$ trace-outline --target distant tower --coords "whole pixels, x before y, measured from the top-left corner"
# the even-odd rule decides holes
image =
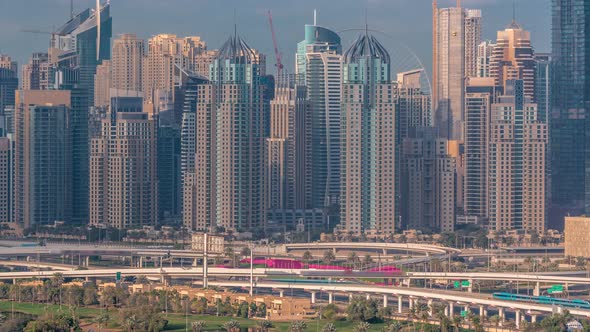
[[[464,215],[472,217],[476,217],[478,221],[483,222],[488,214],[488,166],[489,132],[491,111],[491,107],[500,93],[502,89],[495,86],[494,78],[469,78],[466,85],[465,108],[465,132],[464,145],[466,153],[464,155],[465,174],[463,186],[464,204]]]
[[[478,47],[481,43],[482,27],[482,11],[478,9],[466,9],[465,12],[465,77],[477,77],[477,61]]]
[[[18,88],[18,74],[17,63],[8,56],[0,54],[0,115],[4,115],[4,110],[9,106],[13,107],[15,103],[15,92]],[[0,132],[0,137],[6,135]]]
[[[394,97],[395,83],[391,83],[390,70],[390,56],[376,38],[364,32],[344,54],[342,94],[341,161],[341,222],[345,230],[358,234],[366,233],[389,234],[395,231],[395,138],[395,101]]]
[[[333,31],[317,25],[305,25],[305,39],[298,43],[296,58],[296,74],[302,78],[307,88],[307,97],[310,103],[311,111],[311,177],[306,180],[310,182],[311,192],[311,208],[321,208],[338,205],[340,190],[340,135],[342,58],[341,53],[342,49],[340,37]]]
[[[122,229],[147,225],[154,226],[157,222],[157,207],[158,197],[156,160],[157,156],[156,135],[156,123],[142,109],[143,99],[137,96],[137,92],[128,93],[117,89],[118,96],[112,96],[109,116],[101,122],[101,135],[91,139],[90,172],[90,224],[97,226],[106,226]]]
[[[494,77],[496,85],[503,86],[506,90],[506,82],[509,80],[522,80],[524,83],[524,89],[525,95],[535,101],[535,71],[536,65],[534,57],[534,51],[531,44],[530,32],[523,29],[513,21],[506,30],[498,31],[496,45],[494,46],[490,60],[490,77]]]
[[[112,69],[112,76],[111,87],[116,89],[136,91],[141,91],[142,85],[142,70],[145,48],[145,44],[143,40],[138,38],[135,34],[123,34],[118,38],[113,40],[111,67]]]
[[[477,48],[476,73],[475,77],[483,78],[486,77],[490,77],[490,60],[492,53],[492,51],[495,45],[490,41],[484,41],[479,44]]]
[[[265,225],[263,166],[263,148],[264,144],[263,129],[263,103],[257,55],[237,33],[224,43],[211,67],[211,84],[207,87],[209,91],[203,100],[204,105],[210,104],[216,114],[214,133],[216,138],[215,146],[216,174],[215,192],[216,226],[222,226],[227,230],[252,231]],[[197,154],[196,159],[203,158]]]
[[[70,222],[72,215],[72,195],[71,134],[70,109],[71,100],[70,91],[55,91],[19,90],[16,94],[15,122],[14,185],[14,210],[13,221],[20,227],[24,229],[37,225],[52,224],[56,221]]]
[[[466,10],[458,6],[449,8],[437,8],[434,0],[433,5],[433,96],[432,100],[435,117],[435,125],[439,130],[440,135],[445,138],[458,140],[462,139],[463,104],[464,95],[465,61],[466,55],[465,38]]]
[[[500,230],[521,229],[544,232],[546,224],[546,154],[548,141],[547,132],[547,125],[538,121],[537,116],[537,107],[525,94],[525,82],[521,80],[507,80],[506,85],[506,91],[492,107],[490,133],[488,174],[489,184],[489,221],[490,229]]]

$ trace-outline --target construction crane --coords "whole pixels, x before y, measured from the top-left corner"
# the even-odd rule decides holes
[[[36,34],[42,34],[51,35],[50,43],[50,47],[54,47],[57,33],[54,31],[47,31],[35,29],[21,29],[20,32]]]
[[[277,68],[277,78],[281,77],[282,75],[283,66],[282,59],[282,55],[279,50],[273,23],[271,11],[269,9],[268,12],[269,24],[271,32],[274,48],[275,55],[276,59],[276,63],[275,65]]]

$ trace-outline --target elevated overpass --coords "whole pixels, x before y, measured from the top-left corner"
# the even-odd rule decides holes
[[[428,302],[429,306],[435,301],[446,305],[446,312],[449,317],[453,315],[455,305],[467,311],[474,307],[479,308],[479,316],[487,316],[487,309],[497,310],[501,319],[505,320],[505,311],[515,311],[517,327],[527,314],[531,316],[531,321],[536,321],[537,314],[551,314],[557,311],[559,312],[564,309],[548,305],[498,300],[486,295],[444,291],[429,289],[378,286],[370,285],[336,283],[328,284],[312,284],[265,281],[258,281],[252,285],[256,288],[265,288],[279,290],[283,294],[285,290],[295,289],[310,292],[312,304],[314,303],[318,292],[329,293],[329,303],[333,302],[334,294],[373,296],[379,296],[383,298],[383,306],[388,307],[389,297],[397,297],[397,305],[398,313],[402,313],[404,300],[406,300],[411,308],[420,300]],[[249,288],[251,284],[247,281],[209,281],[209,286]],[[574,308],[566,308],[570,313],[577,316],[590,318],[590,310]],[[429,309],[429,315],[433,317],[433,312]]]
[[[334,252],[347,250],[381,252],[385,255],[396,253],[410,253],[424,255],[424,256],[437,255],[458,254],[461,250],[445,247],[425,244],[403,243],[384,243],[362,242],[313,242],[315,243],[291,244],[284,244],[286,253],[297,251],[316,250],[333,250]]]

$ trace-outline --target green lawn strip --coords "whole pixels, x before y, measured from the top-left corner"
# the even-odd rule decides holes
[[[242,327],[254,327],[258,322],[258,320],[231,317],[203,315],[189,315],[186,318],[184,314],[170,313],[168,315],[162,314],[168,321],[168,325],[165,331],[178,332],[185,331],[185,322],[188,321],[190,331],[191,322],[200,320],[206,322],[206,330],[213,330],[217,331],[222,330],[223,323],[233,320],[239,321]],[[60,305],[44,304],[22,303],[14,302],[14,311],[35,315],[42,315],[47,312],[56,312],[69,310],[68,306],[62,305],[60,310]],[[354,328],[358,323],[344,320],[333,321],[325,320],[306,320],[307,326],[305,332],[316,332],[321,331],[326,324],[333,323],[336,327],[338,332],[352,332]],[[98,308],[87,308],[83,307],[76,310],[82,320],[88,321],[99,314],[103,310]],[[283,332],[289,332],[290,322],[273,322],[273,326],[272,331]],[[11,301],[0,301],[0,311],[5,312],[11,312],[13,307]],[[376,324],[371,324],[369,331],[374,332],[380,331],[387,323],[378,323]],[[116,315],[115,311],[111,309],[108,314]],[[109,327],[116,327],[112,321]]]

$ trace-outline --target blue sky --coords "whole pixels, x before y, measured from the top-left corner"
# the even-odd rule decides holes
[[[297,42],[303,38],[303,25],[313,21],[313,10],[318,9],[318,24],[338,31],[363,27],[366,10],[370,27],[387,33],[378,37],[397,61],[410,63],[415,61],[402,45],[406,45],[415,52],[428,69],[431,62],[431,0],[111,0],[114,35],[131,32],[145,38],[158,33],[173,33],[181,36],[190,35],[200,35],[207,43],[209,48],[218,48],[233,30],[234,8],[237,13],[238,31],[251,46],[269,55],[269,64],[274,63],[274,58],[266,11],[271,8],[280,46],[287,67],[292,69]],[[49,36],[19,32],[23,29],[34,29],[49,30],[60,25],[69,18],[69,0],[0,0],[0,52],[14,56],[22,65],[33,51],[47,50]],[[537,52],[550,52],[550,31],[551,25],[550,0],[516,0],[518,22],[532,34],[533,44]],[[512,18],[512,0],[461,0],[464,7],[482,9],[484,18],[484,39],[495,39],[495,32],[509,24]],[[73,0],[76,11],[94,5],[94,0]],[[357,31],[342,33],[344,44],[355,38]],[[455,0],[438,0],[440,7],[455,6]]]

